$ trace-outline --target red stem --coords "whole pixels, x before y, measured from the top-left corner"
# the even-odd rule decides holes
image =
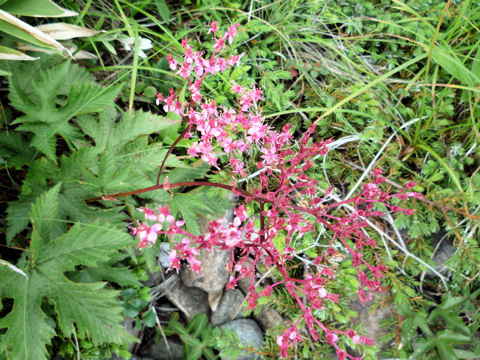
[[[182,139],[189,130],[190,129],[190,125],[187,125],[187,127],[185,129],[170,147],[167,152],[163,160],[158,173],[157,180],[156,184],[159,185],[160,178],[162,170],[166,161],[168,157],[181,139]]]

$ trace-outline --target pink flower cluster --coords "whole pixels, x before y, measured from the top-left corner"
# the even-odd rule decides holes
[[[187,231],[182,220],[176,220],[166,205],[156,209],[142,208],[146,221],[132,231],[140,239],[139,247],[144,247],[156,241],[159,234],[182,239],[174,245],[170,255],[171,269],[180,269],[182,259],[193,271],[201,272],[201,265],[198,259],[199,250],[216,248],[231,251],[230,276],[226,288],[234,288],[241,278],[249,278],[248,310],[255,308],[259,296],[270,297],[274,288],[284,286],[302,311],[302,315],[277,340],[282,356],[287,357],[289,346],[303,340],[299,330],[304,325],[314,340],[320,341],[322,332],[324,341],[334,347],[339,359],[354,358],[338,346],[339,338],[350,339],[353,344],[374,344],[371,339],[358,335],[352,330],[342,331],[330,329],[313,315],[314,310],[324,308],[327,302],[338,302],[340,295],[333,292],[330,283],[335,281],[335,266],[328,266],[327,259],[335,254],[335,247],[337,243],[352,257],[352,265],[358,273],[358,296],[362,302],[369,300],[373,292],[382,292],[381,282],[386,266],[379,264],[372,264],[364,259],[362,251],[367,247],[376,248],[376,242],[364,234],[368,218],[383,216],[382,212],[374,209],[376,204],[383,204],[392,211],[411,214],[413,210],[388,204],[392,198],[403,200],[422,197],[417,192],[406,191],[416,185],[410,182],[398,194],[390,194],[381,190],[381,184],[386,180],[381,169],[374,169],[372,182],[365,184],[358,195],[340,202],[332,202],[329,197],[331,188],[321,194],[318,181],[307,175],[314,166],[314,157],[327,154],[327,146],[332,140],[313,140],[315,124],[310,127],[300,140],[297,148],[293,147],[289,124],[277,131],[266,125],[257,104],[262,98],[261,90],[254,87],[246,89],[234,82],[231,89],[237,98],[237,108],[219,107],[214,102],[204,98],[200,87],[207,74],[213,74],[239,63],[241,57],[235,56],[225,59],[216,55],[234,38],[238,24],[233,25],[223,36],[218,37],[218,24],[213,22],[209,31],[215,38],[212,57],[204,59],[201,52],[193,51],[186,40],[181,41],[185,54],[181,63],[168,55],[169,66],[189,82],[190,100],[181,104],[173,89],[165,100],[160,94],[157,103],[164,103],[164,110],[180,114],[188,125],[187,137],[199,136],[187,152],[193,156],[198,156],[213,166],[218,166],[219,154],[228,154],[230,167],[235,175],[245,176],[244,157],[258,152],[259,186],[249,193],[233,185],[232,191],[247,203],[254,201],[261,205],[260,227],[256,227],[254,219],[248,218],[245,204],[237,206],[232,224],[222,220],[210,221],[207,234],[196,236]],[[313,260],[312,272],[303,279],[292,278],[288,273],[286,264],[297,252],[291,245],[292,240],[301,238],[305,233],[317,231],[319,225],[328,231],[330,238],[328,249]],[[255,286],[255,269],[259,262],[268,268],[275,267],[283,279],[259,291]],[[354,212],[345,214],[335,210],[346,202],[354,206]],[[274,244],[274,239],[281,234],[286,240],[281,252]],[[166,191],[171,186],[166,179]],[[305,304],[301,298],[308,299]]]

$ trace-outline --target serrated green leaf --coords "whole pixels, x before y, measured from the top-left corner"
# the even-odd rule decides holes
[[[69,62],[64,63],[34,74],[31,83],[23,86],[13,77],[10,83],[10,92],[9,97],[12,104],[16,109],[26,114],[13,122],[20,123],[18,130],[28,131],[34,133],[31,144],[54,161],[56,157],[55,150],[56,144],[55,134],[63,137],[68,144],[82,136],[79,130],[68,122],[78,114],[97,112],[110,105],[120,90],[119,86],[105,88],[96,84],[85,70]]]
[[[89,267],[84,270],[76,271],[68,277],[72,280],[80,282],[90,282],[107,281],[112,283],[116,283],[122,286],[138,286],[140,285],[137,279],[131,270],[126,267],[113,267],[107,264],[100,264],[96,267]]]
[[[108,149],[113,150],[125,145],[129,142],[135,140],[138,136],[147,135],[164,130],[180,122],[177,120],[173,120],[157,115],[140,110],[133,113],[127,113],[123,114],[121,121],[116,125],[109,139],[108,145]]]
[[[63,183],[59,183],[49,190],[38,197],[32,205],[30,216],[32,220],[33,231],[37,231],[40,237],[44,241],[48,241],[50,233],[56,219],[58,207],[58,197],[62,184]]]
[[[23,270],[28,274],[27,278],[0,267],[0,276],[2,280],[0,287],[0,297],[14,299],[14,305],[10,312],[0,320],[0,327],[7,330],[1,337],[0,351],[8,353],[10,358],[21,360],[47,360],[46,346],[56,332],[46,323],[46,316],[40,305],[44,298],[53,300],[59,326],[65,336],[73,335],[75,325],[79,334],[87,334],[95,345],[104,342],[125,343],[133,338],[120,326],[122,308],[116,299],[118,291],[104,290],[104,283],[93,283],[85,284],[73,282],[65,277],[64,273],[72,270],[79,265],[93,266],[108,259],[110,254],[132,244],[132,238],[124,232],[95,225],[86,227],[76,224],[67,234],[44,245],[41,252],[32,249],[32,258],[36,261],[29,261]]]
[[[14,167],[18,169],[25,165],[31,165],[34,159],[35,155],[35,151],[21,133],[13,131],[0,133],[0,153],[5,162],[8,167]]]
[[[16,201],[12,201],[8,203],[7,214],[6,221],[7,219],[7,230],[6,234],[7,240],[10,243],[15,236],[22,231],[27,227],[30,221],[29,217],[29,213],[31,209],[31,204],[34,200],[34,197],[30,196],[31,197],[21,197]]]

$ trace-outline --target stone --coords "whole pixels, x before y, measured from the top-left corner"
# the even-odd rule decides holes
[[[388,296],[388,294],[384,294],[374,293],[372,300],[362,304],[358,298],[353,299],[350,303],[350,308],[357,312],[358,316],[352,321],[356,324],[362,324],[365,329],[365,332],[361,334],[373,339],[376,344],[381,344],[379,355],[394,345],[390,343],[385,344],[380,341],[381,337],[387,333],[389,329],[385,329],[381,324],[384,319],[394,317],[394,309],[392,305],[388,305],[380,308],[375,309],[375,311],[370,311],[374,302],[380,302],[384,296]],[[361,354],[355,354],[359,356]]]
[[[245,297],[239,289],[234,289],[225,291],[220,301],[218,308],[212,312],[211,323],[214,327],[225,323],[242,317],[243,307],[243,302]]]
[[[208,304],[207,306],[208,297],[206,293],[200,289],[193,287],[188,287],[183,284],[182,283],[177,275],[173,275],[176,277],[171,282],[165,292],[167,299],[179,309],[189,319],[199,313],[203,313],[208,314]]]
[[[283,323],[283,319],[279,313],[273,309],[269,307],[265,306],[264,305],[256,316],[255,314],[255,318],[260,325],[264,331],[275,328]]]
[[[227,329],[235,331],[241,344],[246,347],[250,347],[256,350],[260,351],[263,346],[263,333],[260,327],[254,320],[250,319],[239,319],[227,323],[221,326],[221,329]],[[251,352],[245,351],[241,356],[236,358],[235,360],[257,360],[262,358],[261,355]],[[223,360],[229,360],[231,359],[223,358]]]
[[[141,355],[156,360],[184,360],[183,351],[183,344],[173,341],[168,341],[168,348],[164,341],[161,341],[152,345],[147,348],[141,350]]]
[[[171,262],[169,258],[170,252],[170,244],[167,242],[164,242],[160,243],[160,249],[158,255],[158,260],[161,266],[165,269],[167,269],[171,264]]]
[[[208,302],[209,306],[212,311],[216,311],[223,295],[223,290],[219,291],[221,292],[216,293],[208,294]]]
[[[135,318],[133,318],[127,317],[122,323],[123,326],[127,332],[131,335],[136,338],[140,337],[139,336],[140,331],[138,330],[136,326],[136,322]],[[137,344],[138,343],[134,342],[129,345],[128,351],[132,352],[134,348]]]
[[[226,268],[227,263],[230,261],[231,252],[227,250],[215,250],[211,252],[204,249],[200,249],[198,257],[201,263],[202,272],[200,273],[193,272],[189,267],[182,268],[180,275],[182,281],[186,286],[191,287],[195,286],[210,294],[220,292],[224,287],[229,278],[229,274]]]

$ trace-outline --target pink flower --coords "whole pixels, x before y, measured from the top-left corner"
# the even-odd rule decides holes
[[[170,183],[168,177],[169,176],[166,176],[163,184],[163,188],[165,191],[169,191],[170,189]]]
[[[234,43],[233,42],[233,40],[236,35],[236,30],[239,26],[238,22],[237,24],[236,22],[233,26],[229,27],[229,28],[226,35],[230,44]]]
[[[175,71],[176,69],[177,71],[178,62],[173,58],[171,54],[168,54],[167,56],[167,60],[169,64],[171,70]]]
[[[212,21],[210,28],[207,33],[208,34],[213,33],[215,36],[218,30],[217,24],[218,26],[218,24],[216,20]]]
[[[326,335],[326,343],[331,345],[335,343],[338,339],[338,337],[335,333],[329,332]]]

